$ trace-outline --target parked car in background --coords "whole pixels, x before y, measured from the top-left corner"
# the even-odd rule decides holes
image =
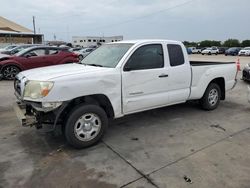
[[[248,63],[244,68],[242,72],[242,80],[246,81],[250,81],[250,63]]]
[[[241,56],[250,56],[250,47],[246,47],[240,50],[238,55]]]
[[[192,54],[192,51],[189,47],[185,49],[187,49],[187,52],[189,55]]]
[[[74,48],[70,48],[69,51],[73,51],[71,52],[82,50],[84,48],[80,47],[76,47]]]
[[[9,50],[7,50],[0,52],[0,53],[9,55],[13,55],[27,48],[34,47],[34,46],[38,46],[40,44],[26,44],[24,45],[19,45]]]
[[[220,50],[216,47],[209,47],[211,48],[207,48],[201,52],[203,54],[201,55],[207,54],[208,55],[212,55],[213,54],[218,55],[219,51]]]
[[[15,76],[21,71],[39,67],[49,66],[53,65],[64,64],[68,63],[79,62],[78,56],[72,52],[71,52],[66,49],[53,47],[40,46],[38,47],[34,47],[28,48],[20,52],[13,56],[4,57],[0,58],[0,72],[1,76],[5,79],[14,79]]]
[[[16,47],[18,45],[11,45],[7,46],[3,48],[0,49],[0,52],[5,51],[11,50],[12,49]]]
[[[234,47],[227,49],[225,52],[225,56],[230,55],[234,56],[238,55],[238,54],[241,49],[240,47]]]
[[[93,51],[96,49],[94,48],[86,48],[82,49],[78,51],[74,51],[74,53],[78,55],[79,60],[82,60],[84,58]]]
[[[191,50],[193,55],[194,54],[200,54],[201,53],[201,49],[199,48],[193,47],[189,47]]]
[[[220,54],[225,54],[225,51],[229,48],[225,47],[218,47],[219,52],[217,53]]]

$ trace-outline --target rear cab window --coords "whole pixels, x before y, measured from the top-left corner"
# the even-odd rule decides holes
[[[169,56],[170,66],[173,67],[183,65],[185,62],[183,51],[181,45],[175,44],[167,44],[167,47]]]

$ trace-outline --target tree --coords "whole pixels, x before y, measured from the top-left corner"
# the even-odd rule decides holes
[[[240,43],[238,39],[229,39],[225,41],[223,45],[223,46],[228,47],[239,47],[240,45]]]
[[[198,46],[196,42],[183,41],[183,44],[187,47],[197,47]]]
[[[209,40],[205,40],[200,42],[200,47],[211,47],[211,41]]]
[[[205,47],[218,46],[216,47],[221,46],[221,41],[215,41],[209,40],[205,40],[200,42],[200,47]]]
[[[242,40],[241,46],[244,47],[250,47],[250,40],[244,40],[243,42]]]

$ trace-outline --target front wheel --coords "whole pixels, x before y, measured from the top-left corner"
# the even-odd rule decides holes
[[[102,137],[108,125],[108,120],[107,116],[105,112],[100,106],[94,105],[83,104],[74,108],[71,113],[69,117],[64,130],[65,130],[65,136],[69,144],[78,149],[87,147],[93,145],[99,141]]]
[[[200,101],[202,108],[206,110],[213,110],[217,108],[220,102],[221,94],[221,90],[218,84],[214,83],[210,83],[212,84],[209,84],[203,96]]]
[[[2,71],[3,77],[5,79],[9,80],[13,80],[15,77],[20,71],[21,70],[17,67],[13,65],[9,65],[5,67],[4,67]]]

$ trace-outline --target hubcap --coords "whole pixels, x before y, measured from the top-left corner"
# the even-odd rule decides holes
[[[210,104],[212,106],[216,105],[216,104],[218,100],[218,91],[215,89],[213,89],[209,92],[208,101]]]
[[[93,139],[97,136],[100,131],[101,127],[101,121],[97,114],[92,113],[88,113],[83,115],[76,121],[74,128],[74,131],[75,135],[79,140],[84,141],[89,141]]]
[[[9,79],[14,79],[17,74],[19,73],[19,69],[14,66],[10,66],[6,67],[3,71],[3,74],[4,78]]]

